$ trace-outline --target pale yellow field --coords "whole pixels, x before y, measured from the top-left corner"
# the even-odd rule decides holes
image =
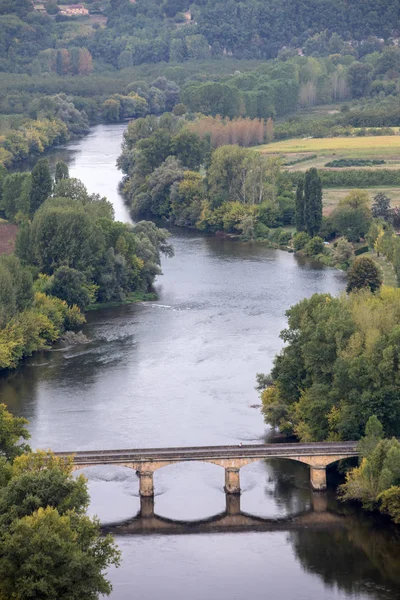
[[[343,198],[354,188],[331,188],[327,187],[323,189],[323,211],[325,215],[329,215]],[[376,188],[362,188],[367,192],[371,199],[379,192],[384,193],[391,201],[391,206],[396,207],[400,206],[400,187],[378,187]]]
[[[377,136],[355,137],[318,138],[300,139],[293,139],[281,141],[263,145],[256,148],[263,153],[274,154],[288,154],[309,152],[316,154],[336,154],[342,157],[350,155],[355,158],[363,156],[371,156],[372,158],[383,155],[387,156],[400,157],[400,136]]]

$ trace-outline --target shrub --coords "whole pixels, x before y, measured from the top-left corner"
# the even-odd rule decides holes
[[[318,254],[322,254],[324,251],[324,242],[322,238],[318,236],[316,236],[312,238],[307,243],[304,248],[305,254],[308,256],[317,256]]]
[[[297,232],[293,237],[293,246],[295,251],[299,251],[299,250],[303,249],[310,240],[310,236],[305,232]]]

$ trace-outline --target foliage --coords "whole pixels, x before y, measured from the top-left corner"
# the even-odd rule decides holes
[[[219,145],[211,154],[209,131],[201,135],[192,131],[191,124],[167,112],[158,120],[151,116],[132,122],[126,131],[123,152],[117,163],[126,174],[123,190],[134,216],[149,214],[167,219],[177,225],[194,227],[204,230],[214,231],[223,230],[231,233],[240,234],[242,238],[264,237],[259,228],[292,224],[294,212],[294,200],[289,177],[280,169],[280,161],[236,145]],[[229,128],[231,124],[227,123],[223,127]]]
[[[27,421],[26,419],[19,417],[15,417],[9,412],[4,404],[0,404],[0,461],[3,456],[8,461],[12,461],[25,452],[29,451],[29,446],[24,442],[19,441],[21,440],[28,440],[30,436],[28,430],[26,429]]]
[[[322,238],[318,236],[316,236],[312,238],[305,244],[304,248],[304,252],[306,255],[311,257],[316,256],[323,253],[324,249],[324,242]]]
[[[371,211],[369,207],[370,201],[368,194],[364,191],[360,190],[352,190],[345,198],[341,200],[338,206],[333,212],[330,217],[334,230],[351,242],[357,242],[361,238],[365,236],[369,228],[371,221]]]
[[[346,290],[349,293],[355,290],[368,289],[372,292],[376,292],[382,284],[382,276],[378,266],[376,264],[371,258],[362,256],[356,258],[348,271],[347,276],[348,280]]]
[[[365,290],[335,299],[327,294],[316,294],[309,299],[305,299],[288,311],[288,328],[280,334],[286,345],[276,358],[267,386],[261,393],[264,415],[267,422],[289,434],[295,433],[301,440],[359,439],[369,417],[375,414],[381,422],[387,436],[400,434],[399,397],[400,374],[397,357],[400,350],[400,290],[382,287],[374,293]]]
[[[35,213],[47,198],[51,195],[53,184],[50,173],[49,163],[48,163],[47,159],[40,159],[32,170],[31,177],[30,202],[30,210],[31,214]]]
[[[325,164],[325,167],[336,168],[359,167],[367,167],[377,165],[385,164],[386,161],[379,159],[336,159]]]
[[[293,237],[293,246],[295,251],[298,251],[303,249],[310,240],[310,237],[306,232],[302,231],[298,231]]]
[[[304,181],[300,178],[298,184],[296,194],[296,225],[299,231],[305,230],[311,237],[315,236],[319,231],[322,223],[322,184],[316,169],[312,168],[305,173]]]
[[[395,523],[399,523],[400,517],[399,509],[400,505],[400,443],[394,438],[390,439],[383,439],[383,426],[374,414],[369,419],[366,426],[365,436],[360,440],[359,447],[361,458],[361,464],[347,473],[346,482],[340,488],[341,500],[356,500],[362,503],[363,508],[370,510],[378,508],[381,512],[389,514]]]
[[[372,217],[376,219],[381,218],[388,222],[391,222],[392,214],[390,204],[390,200],[384,193],[380,192],[374,196],[371,212],[372,212]]]
[[[91,598],[95,600],[102,594],[110,594],[112,588],[103,573],[112,564],[118,566],[120,554],[110,536],[102,537],[98,521],[85,515],[89,500],[86,481],[82,475],[77,478],[72,477],[72,458],[60,458],[49,452],[31,453],[26,444],[19,443],[20,438],[27,439],[26,420],[11,416],[4,405],[0,405],[0,501],[0,579],[1,599],[36,597],[51,600]]]

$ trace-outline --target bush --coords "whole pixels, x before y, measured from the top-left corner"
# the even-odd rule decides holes
[[[292,238],[292,233],[289,231],[281,231],[281,233],[279,235],[279,245],[284,246],[288,244]]]
[[[293,246],[295,251],[299,251],[299,250],[303,249],[310,240],[310,236],[305,232],[297,232],[293,237]]]
[[[311,238],[304,248],[305,254],[308,256],[317,256],[318,254],[322,254],[324,251],[324,242],[322,238],[318,236],[314,236],[316,237]]]
[[[356,166],[359,167],[363,167],[386,164],[386,161],[378,159],[369,160],[367,159],[338,159],[332,161],[325,164],[325,167],[339,168],[343,168]]]

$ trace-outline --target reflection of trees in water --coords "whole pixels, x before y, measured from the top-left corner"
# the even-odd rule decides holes
[[[265,488],[266,495],[273,497],[277,504],[284,506],[288,514],[295,514],[305,510],[311,505],[311,493],[309,481],[309,468],[305,465],[299,462],[286,459],[267,459],[264,463],[267,474],[267,484]]]
[[[35,410],[37,402],[37,386],[39,374],[39,369],[33,368],[28,368],[24,362],[16,371],[11,371],[0,378],[0,403],[6,404],[11,412],[16,415],[31,418]],[[40,355],[36,355],[38,361]]]
[[[389,526],[381,525],[378,530],[368,518],[362,519],[349,517],[348,530],[312,531],[306,529],[290,533],[287,539],[293,544],[294,550],[303,568],[308,572],[319,575],[327,586],[336,587],[348,593],[367,593],[380,598],[392,598],[400,594],[400,532]],[[377,586],[380,588],[377,596]]]

